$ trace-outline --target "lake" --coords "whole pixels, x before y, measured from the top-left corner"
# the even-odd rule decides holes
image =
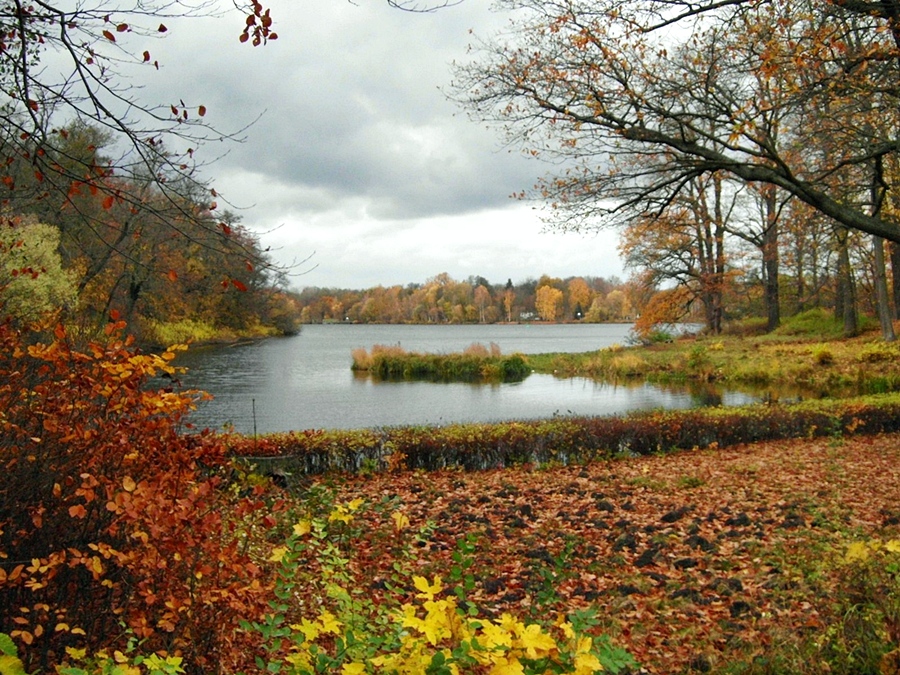
[[[547,418],[557,415],[607,415],[642,409],[695,407],[713,404],[737,405],[758,400],[754,395],[738,392],[719,392],[704,386],[693,390],[640,384],[617,385],[601,383],[585,378],[559,378],[546,374],[531,374],[523,382],[491,384],[411,382],[380,382],[351,370],[352,349],[398,344],[408,351],[448,353],[461,351],[474,342],[498,344],[503,353],[588,352],[628,341],[631,324],[526,324],[518,325],[304,325],[299,335],[243,345],[195,348],[179,356],[175,364],[190,368],[181,380],[186,387],[201,389],[215,396],[213,401],[202,403],[189,420],[198,426],[219,429],[231,424],[236,431],[247,434],[309,429],[359,428]]]

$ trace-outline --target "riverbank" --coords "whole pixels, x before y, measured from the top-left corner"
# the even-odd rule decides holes
[[[288,335],[274,326],[257,324],[239,329],[233,329],[209,324],[201,321],[185,320],[177,322],[144,322],[141,327],[139,343],[147,349],[164,349],[177,344],[190,344],[192,348],[216,345],[234,345],[250,343],[270,338]],[[299,329],[290,335],[299,333]]]
[[[581,354],[551,354],[529,355],[527,361],[534,371],[566,377],[582,376],[613,382],[640,380],[656,383],[673,383],[693,380],[729,384],[768,385],[780,383],[804,389],[814,396],[839,396],[900,391],[900,342],[885,343],[877,332],[868,332],[854,338],[835,338],[807,332],[795,332],[787,327],[775,333],[755,336],[689,336],[637,346],[617,346]]]

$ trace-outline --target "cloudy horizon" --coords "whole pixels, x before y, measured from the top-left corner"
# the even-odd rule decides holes
[[[244,142],[203,147],[200,160],[217,158],[203,173],[281,266],[310,259],[295,269],[293,287],[365,288],[422,282],[445,271],[456,280],[479,274],[494,283],[549,276],[624,277],[613,232],[581,234],[546,232],[539,205],[520,202],[509,196],[532,186],[550,167],[503,146],[502,132],[473,122],[443,93],[450,87],[453,61],[464,61],[474,34],[486,37],[508,20],[477,0],[470,0],[429,13],[411,13],[389,7],[384,0],[366,0],[358,5],[340,0],[309,0],[302,5],[276,0],[270,5],[279,39],[257,49],[237,42],[241,21],[237,13],[172,21],[167,37],[152,46],[161,69],[141,82],[146,100],[206,106],[208,123],[223,133],[241,132]]]

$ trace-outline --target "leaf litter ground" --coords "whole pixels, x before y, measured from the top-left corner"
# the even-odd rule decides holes
[[[389,498],[409,517],[413,529],[433,522],[433,528],[412,549],[413,563],[422,574],[447,574],[460,559],[460,542],[474,542],[470,557],[475,584],[467,596],[485,616],[509,611],[523,617],[548,620],[576,608],[594,606],[601,617],[601,629],[630,651],[650,673],[671,673],[711,667],[763,652],[779,641],[823,628],[823,605],[848,542],[874,537],[897,538],[900,526],[900,435],[774,442],[656,456],[623,458],[567,467],[522,467],[484,471],[407,472],[345,477],[334,485],[340,499],[363,497],[373,503]],[[355,544],[352,564],[376,594],[380,578],[388,578],[393,561],[386,548],[363,535]],[[372,511],[367,517],[382,519],[369,530],[384,532],[384,515]]]

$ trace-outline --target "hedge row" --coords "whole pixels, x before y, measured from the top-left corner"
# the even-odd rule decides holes
[[[267,467],[304,475],[313,475],[336,471],[389,470],[399,468],[434,470],[450,467],[478,470],[528,463],[576,463],[622,455],[640,455],[677,450],[792,438],[900,431],[900,393],[846,399],[809,401],[788,405],[766,405],[673,411],[657,411],[609,417],[559,417],[547,420],[509,422],[493,424],[463,424],[433,427],[403,427],[342,431],[311,430],[258,437],[232,436],[227,439],[232,453]]]

